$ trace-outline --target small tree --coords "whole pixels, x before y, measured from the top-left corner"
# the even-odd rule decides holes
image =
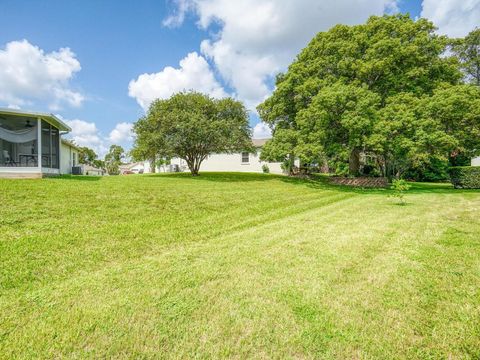
[[[80,164],[84,164],[93,165],[93,162],[97,159],[97,155],[94,150],[91,149],[87,147],[79,147],[79,153],[78,157],[79,161]]]
[[[129,153],[133,161],[140,161],[149,160],[151,173],[155,173],[156,169],[157,160],[162,158],[160,154],[157,153],[161,140],[158,136],[160,135],[156,130],[156,123],[154,118],[145,116],[139,119],[134,125],[133,130],[136,135],[134,143],[130,153]]]
[[[95,159],[92,163],[93,166],[100,169],[105,169],[105,161],[97,159]]]
[[[124,157],[124,150],[121,146],[117,145],[111,145],[108,153],[106,154],[105,159],[105,166],[108,173],[108,174],[113,175],[118,175],[120,172],[119,167],[122,163],[122,161]]]
[[[392,181],[392,184],[391,189],[395,191],[394,192],[391,196],[396,198],[399,200],[399,204],[402,205],[406,205],[406,202],[404,198],[405,194],[410,188],[411,187],[405,180],[401,179],[396,179]]]
[[[218,100],[197,92],[181,92],[165,100],[157,100],[152,103],[145,118],[140,119],[133,128],[137,136],[136,147],[143,150],[144,156],[148,154],[155,154],[162,158],[169,158],[178,157],[185,160],[192,175],[197,176],[202,162],[212,153],[230,153],[238,151],[253,151],[251,140],[251,130],[249,126],[247,111],[241,102],[228,98]]]
[[[260,154],[260,160],[265,161],[282,162],[282,170],[288,174],[292,174],[294,165],[295,155],[295,148],[297,145],[298,139],[298,135],[295,130],[279,128],[275,130],[275,134],[273,138],[266,142]]]
[[[155,167],[157,167],[161,169],[163,169],[164,172],[166,172],[166,166],[170,165],[171,164],[171,160],[167,158],[160,158],[156,160]]]

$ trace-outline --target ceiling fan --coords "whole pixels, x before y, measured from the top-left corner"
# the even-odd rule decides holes
[[[27,128],[31,128],[35,126],[31,124],[29,119],[28,121],[27,119],[25,126]]]

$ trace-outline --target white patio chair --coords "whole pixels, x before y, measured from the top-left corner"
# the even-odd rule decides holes
[[[11,157],[8,151],[7,150],[3,150],[3,152],[4,162],[6,166],[10,165],[11,166],[16,166],[17,164]]]

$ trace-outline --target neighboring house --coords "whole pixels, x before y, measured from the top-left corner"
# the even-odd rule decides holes
[[[475,157],[477,158],[473,158],[471,161],[471,166],[480,166],[480,157]]]
[[[129,170],[136,174],[141,174],[145,172],[145,166],[144,162],[136,162],[138,163],[133,163],[132,166],[130,166]]]
[[[279,174],[284,174],[280,162],[264,162],[260,160],[261,149],[268,139],[252,139],[253,144],[256,149],[256,153],[241,152],[230,154],[213,154],[207,157],[202,163],[200,167],[200,171],[213,172],[254,172],[259,173],[263,172],[263,165],[268,166],[270,173]],[[179,171],[189,171],[185,161],[181,159],[175,158],[171,162],[172,165],[178,165]]]
[[[125,175],[126,174],[140,174],[144,173],[146,168],[145,163],[147,162],[133,162],[135,163],[124,164],[119,167],[120,173],[121,174]]]
[[[0,177],[25,177],[32,178],[65,173],[71,173],[71,169],[69,157],[75,150],[72,146],[61,143],[61,136],[72,130],[60,119],[52,114],[0,108]]]
[[[263,165],[267,165],[270,173],[279,174],[283,174],[280,162],[264,162],[259,160],[261,149],[268,139],[252,139],[253,144],[256,149],[256,153],[241,152],[230,154],[213,154],[207,157],[201,164],[200,171],[207,172],[254,172],[259,173],[263,172]],[[149,160],[142,162],[138,162],[122,165],[120,169],[121,174],[133,174],[151,173],[151,168]],[[173,158],[169,165],[159,166],[154,170],[158,173],[169,172],[187,172],[189,171],[185,160],[178,158]]]
[[[105,171],[103,169],[97,168],[93,166],[86,164],[81,164],[83,165],[79,165],[80,169],[82,175],[97,176],[101,176],[105,175]]]
[[[69,141],[65,139],[61,139],[60,164],[60,170],[61,174],[72,174],[73,167],[79,166],[79,154],[80,150],[76,145]]]

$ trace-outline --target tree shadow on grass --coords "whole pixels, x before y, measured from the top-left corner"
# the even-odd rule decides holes
[[[387,189],[369,188],[364,188],[344,186],[330,184],[328,181],[328,176],[320,176],[318,175],[306,178],[287,176],[283,175],[255,173],[231,172],[203,172],[198,176],[191,176],[190,173],[173,173],[148,175],[149,177],[156,178],[160,177],[172,179],[182,179],[203,182],[203,181],[220,183],[261,182],[278,181],[295,186],[304,186],[316,189],[331,190],[352,193],[384,193]]]
[[[191,176],[190,173],[171,173],[147,175],[150,177],[161,177],[173,179],[180,179],[204,182],[203,181],[223,183],[258,182],[279,181],[290,184],[294,186],[305,186],[310,188],[360,194],[382,194],[387,195],[393,192],[388,188],[370,188],[354,187],[343,185],[338,185],[329,183],[329,176],[325,175],[316,175],[306,178],[293,177],[282,175],[255,173],[229,172],[203,172],[198,176]],[[413,186],[406,194],[425,194],[429,193],[448,194],[473,193],[480,193],[480,190],[470,190],[454,189],[450,183],[409,183]]]
[[[410,190],[408,190],[407,194],[420,194],[425,193],[425,194],[429,193],[444,194],[473,194],[477,193],[480,194],[480,189],[455,189],[451,183],[422,183],[412,182]]]
[[[170,173],[147,175],[150,177],[160,177],[172,179],[180,179],[198,181],[223,182],[229,183],[238,182],[250,182],[269,181],[284,177],[280,175],[253,173],[230,172],[226,173],[220,172],[203,172],[197,176],[193,176],[189,173]]]

